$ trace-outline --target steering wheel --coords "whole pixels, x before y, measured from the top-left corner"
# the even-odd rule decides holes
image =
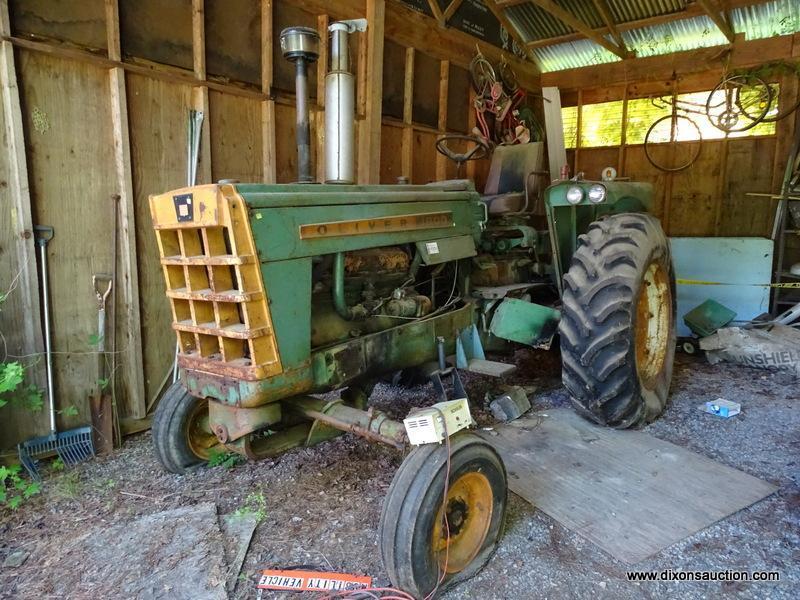
[[[472,136],[460,134],[449,134],[439,137],[436,141],[436,150],[440,153],[457,163],[459,175],[462,164],[467,161],[485,158],[489,152],[489,148],[487,144],[483,139],[476,136]],[[475,145],[464,153],[457,153],[449,148],[448,142],[457,140],[470,142]]]

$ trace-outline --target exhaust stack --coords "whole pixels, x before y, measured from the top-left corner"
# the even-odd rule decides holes
[[[279,36],[284,58],[295,63],[296,73],[296,131],[298,162],[298,183],[313,183],[311,164],[308,92],[308,65],[312,64],[317,61],[319,54],[319,36],[316,30],[306,27],[297,26],[284,29]]]
[[[325,183],[355,183],[354,167],[354,146],[355,88],[354,76],[350,71],[350,60],[348,42],[349,34],[359,31],[366,31],[367,19],[356,19],[332,23],[329,27],[331,34],[331,60],[330,71],[326,77],[325,96]]]

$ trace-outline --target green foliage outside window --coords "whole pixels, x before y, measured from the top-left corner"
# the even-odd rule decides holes
[[[618,146],[621,142],[623,101],[613,101],[582,106],[581,119],[580,148],[588,148],[611,146]],[[655,121],[664,116],[671,114],[671,108],[664,102],[654,101],[650,98],[628,99],[626,133],[626,145],[643,144],[648,130]],[[705,104],[710,91],[677,95],[677,103],[679,107],[678,114],[687,116],[696,123],[704,140],[724,139],[727,135],[711,123],[705,112]],[[577,125],[578,107],[563,107],[562,115],[566,148],[575,148],[578,134]],[[776,132],[775,122],[762,122],[748,130],[727,134],[731,138],[772,135]],[[696,130],[690,126],[682,128],[678,133],[678,141],[697,141]],[[777,102],[774,100],[768,116],[777,113]],[[777,99],[778,92],[777,85],[773,85],[773,91]]]

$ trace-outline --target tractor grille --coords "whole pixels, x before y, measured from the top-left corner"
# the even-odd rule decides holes
[[[176,332],[179,346],[179,363],[184,369],[195,370],[248,380],[260,379],[280,373],[281,367],[256,250],[251,232],[246,205],[231,185],[221,186],[200,186],[181,191],[176,195],[172,193],[151,197],[151,207],[168,297],[172,308],[173,328]]]

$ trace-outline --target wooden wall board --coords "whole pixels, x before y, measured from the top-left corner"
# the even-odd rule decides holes
[[[148,199],[149,195],[184,186],[186,182],[186,145],[188,112],[192,101],[190,87],[161,81],[135,74],[128,74],[126,79],[130,128],[131,152],[137,231],[138,265],[146,395],[149,402],[158,392],[161,382],[171,367],[175,348],[175,335],[171,327],[172,318],[169,303],[164,301],[165,286],[155,236],[153,231]]]
[[[666,201],[665,196],[667,189],[667,182],[669,175],[653,166],[647,159],[642,145],[632,145],[627,147],[625,155],[625,164],[621,176],[629,177],[633,180],[652,183],[654,190],[654,213],[667,225],[664,221],[664,213]],[[587,149],[582,152],[582,158],[586,158],[593,150]],[[666,152],[666,147],[655,150],[659,152]]]
[[[210,114],[210,130],[212,165],[212,180],[217,181],[221,179],[237,179],[243,182],[259,182],[263,180],[262,138],[260,130],[261,116],[260,101],[212,91],[209,94]]]
[[[413,148],[413,174],[412,183],[419,184],[423,184],[435,181],[436,177],[436,154],[435,145],[436,135],[432,133],[419,131],[415,131],[413,138],[414,143]]]
[[[669,209],[670,213],[669,217],[668,234],[672,236],[697,236],[714,235],[716,214],[716,202],[719,192],[719,178],[723,172],[720,158],[723,142],[718,140],[703,142],[703,149],[697,160],[688,168],[673,176]]]
[[[382,108],[382,115],[399,119],[403,118],[406,48],[389,40],[385,40],[384,45],[383,89]]]
[[[0,349],[0,361],[12,360],[12,357],[22,357],[34,351],[26,342],[24,328],[19,326],[19,315],[25,314],[23,292],[25,281],[17,252],[17,242],[20,224],[11,195],[12,177],[9,152],[0,152],[0,293],[6,294],[0,313],[0,331],[3,335],[3,345]],[[12,447],[19,441],[41,433],[37,427],[40,421],[39,416],[13,404],[3,409],[3,427],[0,427],[0,448]],[[0,133],[4,148],[9,148],[8,124],[4,110],[0,110]],[[18,360],[26,367],[40,363],[40,359],[35,356]],[[34,282],[36,280],[36,262],[31,265],[33,269]],[[26,381],[31,373],[35,373],[35,369],[26,373]]]
[[[583,172],[586,179],[595,180],[600,180],[602,171],[604,168],[609,166],[617,168],[619,152],[618,147],[581,148],[579,158],[579,163],[576,168],[577,171]],[[574,173],[575,169],[570,172]]]
[[[192,50],[192,0],[172,0],[165,2],[158,0],[119,0],[119,8],[122,50],[123,54],[188,69],[193,69]]]
[[[403,138],[403,128],[396,126],[383,124],[382,128],[381,139],[381,160],[380,183],[391,184],[397,183],[397,178],[403,175],[401,157]]]
[[[94,49],[107,49],[104,0],[63,0],[59,2],[52,0],[8,0],[12,31],[16,35],[31,34],[47,38],[62,40]]]
[[[60,415],[58,421],[61,429],[86,424],[90,419],[87,396],[98,378],[96,348],[90,340],[97,335],[97,308],[92,283],[92,274],[111,273],[116,184],[113,177],[92,177],[91,172],[115,173],[113,143],[107,74],[105,70],[36,53],[20,52],[19,69],[25,73],[21,87],[34,223],[54,226],[56,235],[48,247],[51,317],[56,407],[60,412],[73,405],[78,411],[74,417]]]
[[[729,140],[727,158],[724,175],[723,202],[721,209],[719,235],[732,237],[741,236],[770,235],[773,217],[775,210],[775,203],[767,198],[748,196],[747,192],[757,192],[768,193],[772,192],[772,166],[774,161],[776,144],[774,138],[742,138]]]
[[[439,91],[440,71],[439,60],[418,51],[415,54],[413,101],[413,121],[433,127],[437,127],[439,111]]]
[[[447,98],[447,129],[453,131],[464,133],[468,132],[469,111],[472,110],[469,100],[471,88],[468,71],[465,69],[451,63],[449,70],[448,95]]]
[[[276,182],[281,183],[287,183],[297,181],[297,159],[295,114],[294,107],[281,104],[275,104],[275,125],[276,155],[275,159],[276,169]]]
[[[205,0],[204,13],[205,11],[206,65],[208,73],[213,76],[221,76],[228,79],[256,84],[261,84],[261,58],[260,54],[261,18],[259,3],[252,0]]]

